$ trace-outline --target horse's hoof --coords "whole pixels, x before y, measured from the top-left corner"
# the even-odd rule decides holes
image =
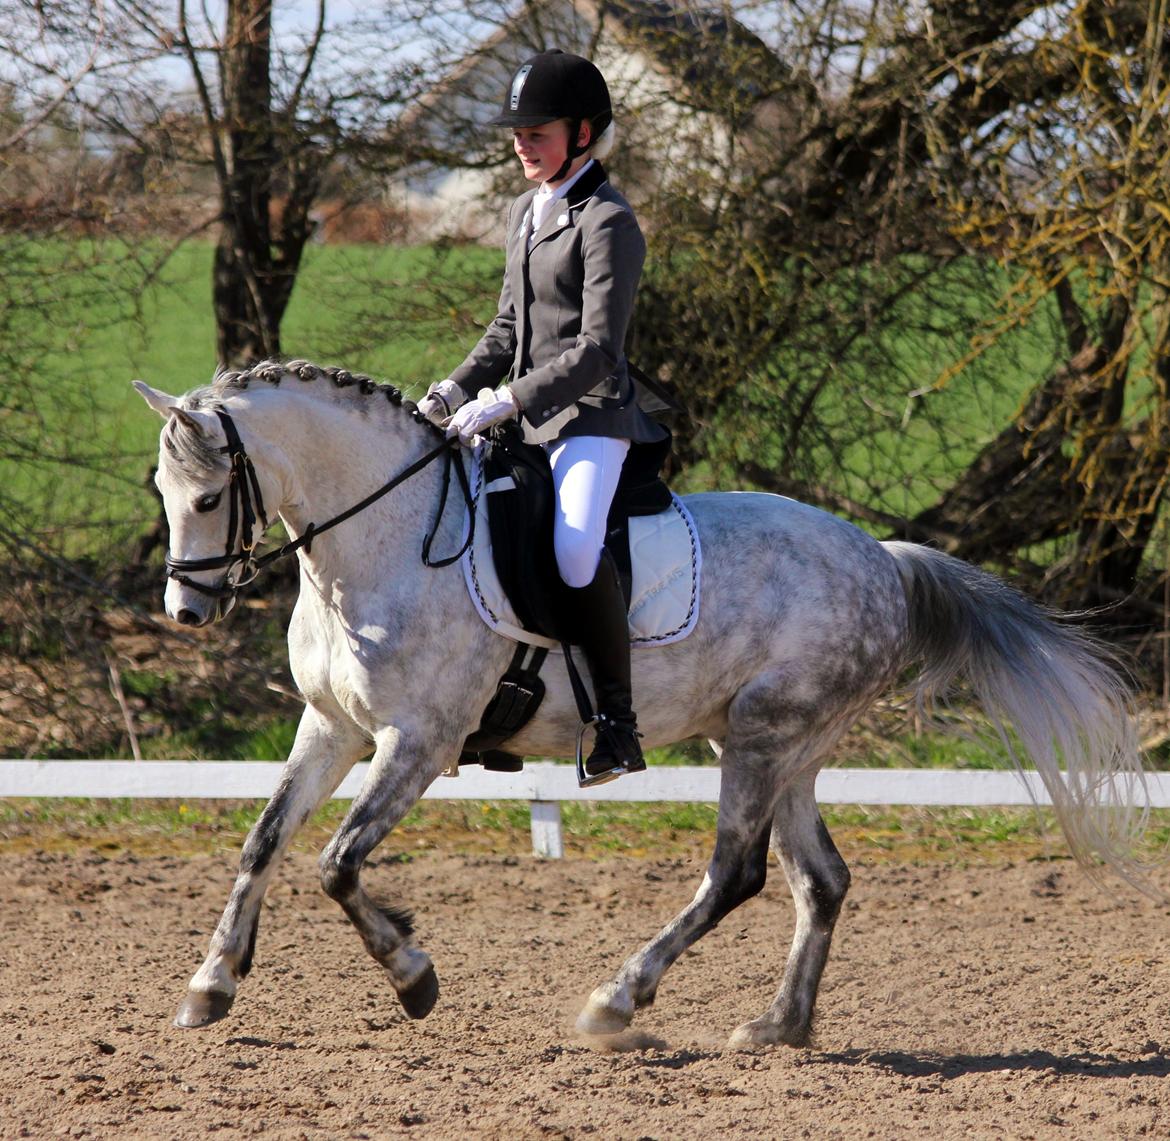
[[[433,966],[428,966],[422,975],[410,986],[398,992],[398,998],[406,1014],[413,1019],[421,1019],[427,1016],[435,1006],[439,993],[439,982]]]
[[[619,1033],[629,1027],[634,1015],[634,1006],[632,1002],[623,1002],[619,999],[622,993],[612,984],[605,984],[594,991],[576,1020],[576,1028],[579,1033],[590,1035],[611,1035]]]
[[[226,1016],[234,1003],[234,996],[216,991],[189,991],[181,1005],[174,1021],[174,1026],[182,1028],[200,1028],[215,1022]]]
[[[801,1033],[796,1032],[779,1024],[762,1019],[757,1019],[739,1026],[731,1035],[728,1041],[728,1048],[732,1050],[744,1050],[781,1045],[792,1047],[807,1046],[810,1036],[807,1030]]]

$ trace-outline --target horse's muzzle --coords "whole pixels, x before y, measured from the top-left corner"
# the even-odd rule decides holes
[[[172,579],[169,583],[164,594],[164,607],[169,618],[181,625],[194,628],[201,627],[224,618],[235,606],[236,596],[234,591],[217,594],[207,594],[195,591]]]

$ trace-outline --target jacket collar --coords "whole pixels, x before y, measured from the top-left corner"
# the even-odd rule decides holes
[[[565,198],[566,204],[571,208],[579,206],[596,192],[598,188],[608,180],[608,176],[600,162],[595,159],[592,165],[570,188]]]

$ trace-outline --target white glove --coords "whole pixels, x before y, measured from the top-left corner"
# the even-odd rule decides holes
[[[417,406],[420,413],[435,426],[443,427],[454,411],[466,402],[466,397],[462,388],[451,380],[445,379],[430,386],[427,393],[419,402]]]
[[[463,445],[470,446],[475,436],[481,434],[492,425],[516,416],[520,409],[518,403],[508,387],[504,386],[495,391],[486,388],[481,390],[476,398],[462,405],[449,422],[446,429],[448,438],[457,435]]]

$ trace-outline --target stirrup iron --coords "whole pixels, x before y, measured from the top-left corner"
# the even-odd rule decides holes
[[[596,786],[616,779],[621,776],[646,769],[644,762],[632,767],[620,761],[615,762],[614,767],[603,772],[591,774],[586,770],[583,745],[584,733],[591,727],[604,727],[608,724],[614,724],[604,713],[598,713],[582,722],[577,734],[576,747],[576,764],[579,787],[584,788]],[[642,735],[633,730],[635,738]]]
[[[590,774],[586,772],[583,745],[584,736],[588,729],[596,726],[604,717],[598,713],[588,720],[582,721],[577,733],[575,758],[577,775],[579,787],[584,788],[596,786],[617,779],[625,770],[620,765],[609,771],[597,774]]]

